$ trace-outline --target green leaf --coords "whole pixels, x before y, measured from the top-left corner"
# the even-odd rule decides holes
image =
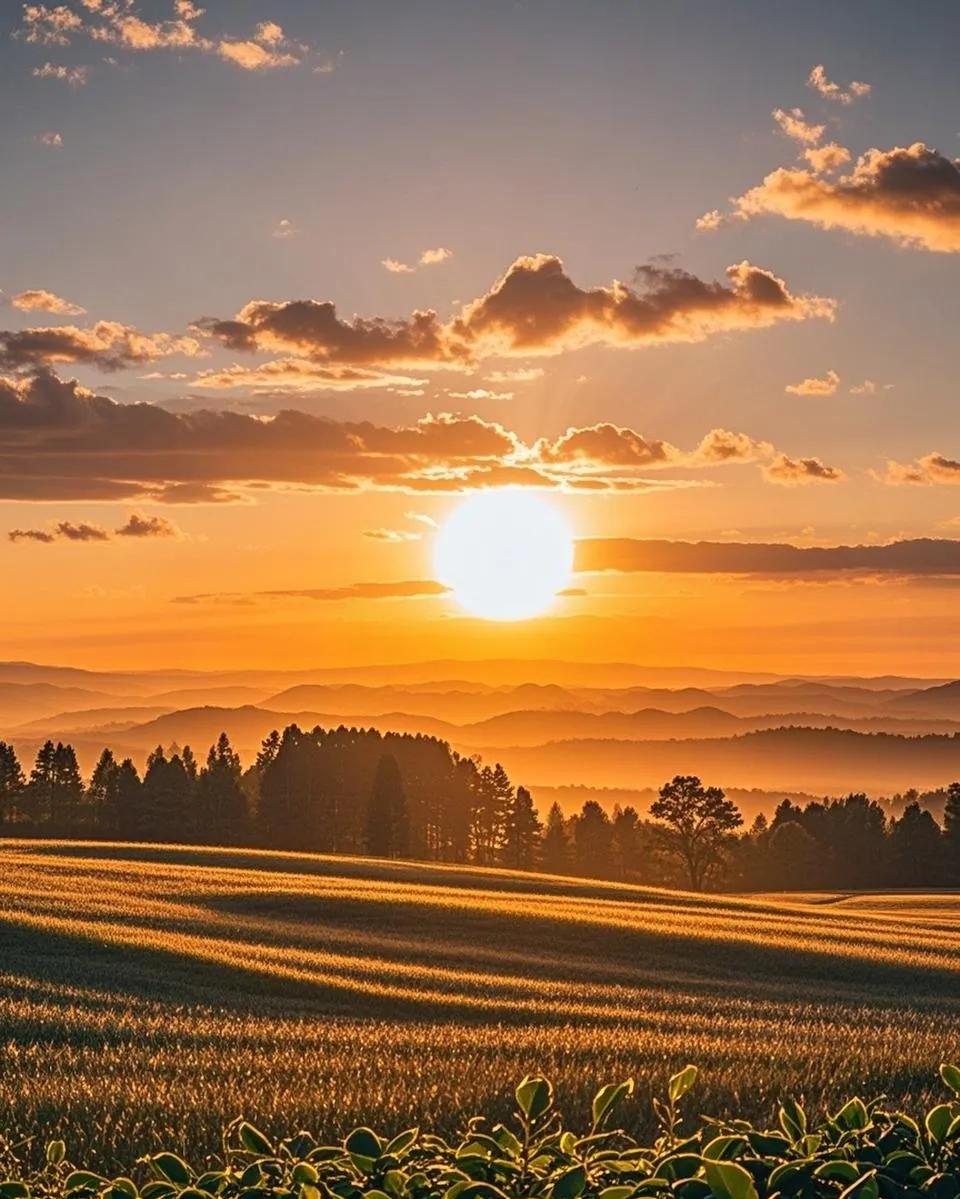
[[[860,1170],[858,1166],[850,1161],[842,1159],[833,1159],[819,1165],[813,1172],[815,1177],[823,1179],[841,1182],[846,1186],[860,1178]]]
[[[465,1185],[461,1184],[454,1184],[459,1188],[455,1192],[455,1199],[508,1199],[504,1192],[491,1184],[483,1182],[470,1182]],[[447,1191],[445,1198],[450,1195],[454,1188]]]
[[[272,1156],[274,1152],[274,1147],[271,1141],[253,1125],[245,1121],[240,1124],[238,1132],[242,1145],[249,1152],[261,1156]]]
[[[0,1181],[0,1199],[29,1199],[30,1193],[30,1189],[25,1183],[15,1180]]]
[[[960,1096],[960,1068],[951,1064],[945,1063],[940,1065],[940,1076],[944,1083],[955,1095]]]
[[[934,1107],[927,1114],[925,1120],[925,1126],[932,1140],[939,1144],[944,1142],[953,1119],[953,1110],[950,1104],[942,1104]]]
[[[698,1068],[693,1065],[688,1065],[671,1077],[668,1084],[668,1097],[672,1103],[678,1102],[693,1086],[698,1075]]]
[[[186,1162],[178,1156],[169,1152],[162,1152],[149,1159],[157,1172],[164,1178],[180,1187],[188,1186],[192,1179],[192,1172]]]
[[[725,1160],[739,1155],[747,1145],[743,1136],[733,1135],[723,1135],[712,1139],[702,1152],[703,1158],[715,1161]]]
[[[549,1110],[553,1102],[553,1092],[551,1084],[544,1078],[537,1076],[526,1076],[516,1089],[515,1095],[518,1106],[523,1115],[529,1120],[537,1120]]]
[[[633,1094],[634,1084],[633,1079],[628,1079],[620,1083],[606,1085],[594,1096],[592,1107],[593,1130],[599,1129],[621,1100]]]
[[[411,1128],[396,1135],[386,1146],[383,1152],[386,1155],[401,1156],[409,1150],[416,1141],[419,1135],[419,1128]]]
[[[853,1098],[848,1101],[836,1114],[833,1118],[836,1123],[849,1130],[863,1130],[868,1126],[870,1119],[866,1106],[860,1098]]]
[[[804,1110],[792,1098],[785,1098],[781,1103],[778,1114],[780,1126],[793,1144],[805,1135],[807,1128],[807,1120]]]
[[[320,1176],[315,1166],[308,1162],[299,1162],[294,1168],[291,1175],[292,1181],[297,1184],[315,1184]]]
[[[586,1171],[582,1165],[576,1165],[567,1170],[554,1182],[551,1192],[553,1199],[577,1199],[582,1193],[586,1185]]]
[[[63,1184],[66,1192],[89,1189],[98,1190],[107,1180],[101,1176],[85,1170],[78,1170],[70,1173]]]
[[[135,1183],[129,1177],[121,1176],[112,1180],[112,1187],[114,1191],[126,1196],[130,1199],[139,1199],[139,1191]]]
[[[349,1133],[344,1142],[345,1147],[351,1155],[357,1155],[374,1160],[378,1159],[381,1155],[381,1141],[372,1130],[366,1127],[359,1127]]]
[[[871,1170],[849,1185],[845,1190],[841,1192],[840,1199],[875,1199],[879,1199],[879,1190],[876,1178],[876,1171]]]
[[[704,1171],[708,1185],[717,1199],[758,1199],[758,1194],[751,1174],[741,1166],[731,1162],[722,1162],[704,1161]]]
[[[64,1161],[66,1154],[66,1146],[63,1140],[57,1139],[48,1143],[46,1150],[46,1160],[49,1165],[59,1165]]]

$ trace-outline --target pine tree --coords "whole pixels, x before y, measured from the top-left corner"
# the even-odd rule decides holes
[[[622,810],[618,804],[614,809],[612,821],[612,864],[614,876],[621,879],[632,879],[639,872],[641,864],[641,827],[638,813],[631,805]]]
[[[137,840],[144,839],[145,820],[143,786],[135,766],[130,758],[126,758],[117,766],[116,779],[117,827],[118,836],[124,840]]]
[[[960,881],[960,782],[952,782],[947,789],[943,818],[943,833],[945,868],[948,882],[956,887]]]
[[[392,755],[384,754],[379,759],[365,814],[364,842],[367,852],[373,856],[386,858],[403,856],[408,852],[409,834],[406,800],[402,778],[396,758]]]
[[[206,764],[199,777],[198,790],[198,813],[200,833],[205,842],[226,845],[242,843],[247,838],[248,824],[248,811],[246,795],[241,785],[242,768],[239,757],[233,750],[226,732],[222,732],[215,745],[210,748]]]
[[[537,864],[543,827],[538,817],[530,792],[525,787],[518,787],[509,804],[506,816],[502,857],[504,864],[512,869],[533,870]]]
[[[107,838],[115,837],[119,830],[119,810],[117,786],[119,767],[110,748],[104,748],[91,777],[87,792],[93,827],[97,835]]]
[[[609,817],[600,804],[593,800],[587,800],[574,824],[574,856],[577,875],[596,878],[611,877],[614,873],[612,847],[612,827]]]
[[[541,853],[543,869],[549,873],[564,874],[569,872],[571,852],[570,841],[565,820],[558,803],[554,802],[548,812],[545,830],[541,844]]]
[[[0,740],[0,830],[13,824],[19,815],[18,805],[22,800],[26,783],[24,774],[13,746]]]

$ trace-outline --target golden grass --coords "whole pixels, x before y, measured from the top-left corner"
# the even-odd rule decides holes
[[[333,1134],[359,1121],[395,1128],[417,1122],[452,1129],[473,1111],[504,1115],[512,1082],[528,1071],[545,1071],[557,1082],[567,1115],[580,1119],[598,1082],[639,1075],[641,1109],[669,1072],[692,1060],[704,1068],[700,1107],[763,1117],[784,1088],[822,1105],[855,1091],[881,1091],[920,1104],[930,1100],[937,1063],[960,1054],[960,896],[801,896],[719,897],[467,868],[259,852],[45,842],[0,842],[0,1124],[45,1136],[58,1127],[78,1157],[116,1164],[164,1144],[195,1155],[215,1148],[219,1126],[241,1112],[270,1132],[305,1126]]]

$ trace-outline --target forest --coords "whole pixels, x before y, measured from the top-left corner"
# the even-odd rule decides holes
[[[502,766],[459,755],[438,738],[344,727],[306,731],[293,724],[266,737],[255,760],[245,770],[227,735],[222,733],[201,764],[188,746],[153,750],[141,775],[131,758],[119,760],[105,747],[89,779],[84,780],[71,744],[45,742],[28,775],[11,744],[0,741],[0,836],[208,844],[457,863],[698,890],[777,891],[960,886],[960,781],[928,796],[897,796],[894,808],[860,793],[802,803],[783,798],[770,819],[760,814],[748,829],[735,802],[694,776],[678,776],[666,783],[644,817],[632,806],[615,805],[609,812],[593,798],[567,816],[555,802],[541,818],[530,790],[513,783]],[[927,804],[943,812],[938,822]]]

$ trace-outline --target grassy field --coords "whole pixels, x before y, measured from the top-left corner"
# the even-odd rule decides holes
[[[597,1084],[631,1075],[640,1081],[628,1122],[644,1132],[651,1093],[661,1093],[666,1076],[690,1060],[702,1066],[697,1109],[764,1118],[785,1089],[820,1107],[855,1093],[885,1093],[920,1106],[936,1095],[938,1062],[960,1057],[960,895],[700,897],[683,893],[475,869],[245,851],[0,841],[0,1131],[66,1135],[72,1156],[109,1167],[165,1145],[199,1157],[216,1149],[220,1126],[241,1112],[270,1133],[302,1126],[331,1135],[367,1121],[391,1130],[419,1122],[454,1132],[464,1113],[507,1114],[513,1082],[538,1070],[555,1080],[565,1116],[581,1122]]]

